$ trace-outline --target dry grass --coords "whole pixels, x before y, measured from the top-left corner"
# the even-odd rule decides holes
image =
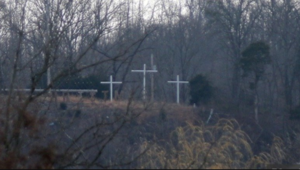
[[[188,124],[184,127],[179,127],[172,133],[173,139],[172,141],[165,141],[168,143],[168,147],[163,147],[155,143],[141,160],[139,168],[160,169],[162,168],[167,169],[199,169],[203,168],[214,169],[230,169],[259,168],[265,167],[271,163],[277,163],[282,161],[285,154],[282,149],[283,145],[281,138],[275,137],[270,153],[262,153],[258,155],[253,155],[250,143],[251,141],[246,133],[241,130],[238,123],[234,120],[220,119],[216,125],[212,126],[198,125]],[[145,148],[150,143],[145,142],[143,147]]]
[[[139,161],[138,168],[175,168],[184,169],[207,168],[211,169],[234,168],[260,168],[272,163],[281,163],[286,156],[284,149],[284,143],[281,138],[275,136],[269,152],[262,152],[256,156],[252,151],[251,144],[252,142],[248,135],[242,130],[238,122],[233,119],[220,119],[216,124],[209,126],[204,123],[200,120],[193,107],[184,105],[165,103],[144,103],[137,101],[133,101],[129,107],[128,101],[117,100],[119,101],[105,101],[94,98],[81,98],[77,96],[69,96],[68,101],[63,96],[58,96],[56,99],[45,96],[44,98],[40,98],[39,101],[46,102],[55,101],[58,103],[63,102],[70,103],[74,106],[80,104],[83,109],[94,110],[95,115],[90,117],[93,122],[94,116],[98,116],[110,113],[110,110],[120,110],[126,112],[130,106],[129,112],[139,115],[136,119],[138,126],[143,125],[148,122],[149,119],[160,115],[163,108],[169,120],[180,122],[185,122],[186,126],[179,126],[171,133],[165,135],[170,136],[163,144],[147,140],[139,144],[141,148],[150,148],[146,153]],[[32,112],[37,112],[39,107],[32,107]],[[76,129],[81,128],[81,124],[76,124]],[[0,99],[5,99],[5,96],[1,96]],[[35,106],[39,105],[37,100]],[[151,130],[156,130],[156,126]]]
[[[194,113],[194,108],[190,106],[182,105],[180,105],[173,103],[154,102],[144,103],[140,101],[134,101],[129,105],[132,110],[133,108],[136,113],[143,113],[141,114],[140,114],[137,121],[140,123],[145,121],[150,117],[159,115],[162,108],[165,110],[168,115],[169,119],[179,120],[183,122],[188,122],[193,121],[197,119],[197,117]],[[109,109],[116,109],[125,110],[128,106],[128,101],[120,100],[115,100],[111,101],[107,100],[105,101],[101,99],[85,97],[80,98],[79,96],[70,95],[67,99],[62,96],[59,96],[55,98],[57,103],[65,102],[70,103],[77,104],[79,103],[91,109],[98,109],[100,110],[104,108]],[[53,100],[51,101],[55,101],[55,99],[47,97],[42,100],[48,101]]]

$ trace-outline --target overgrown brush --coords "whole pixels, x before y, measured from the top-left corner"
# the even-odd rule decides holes
[[[22,101],[16,100],[11,100],[13,106],[7,105],[6,108],[3,104],[0,107],[0,169],[26,169],[30,168],[39,169],[48,169],[53,168],[54,163],[56,159],[56,148],[54,144],[45,141],[42,134],[43,129],[44,119],[40,118],[36,114],[40,108],[39,104],[33,101],[31,106],[25,107],[26,103]]]
[[[220,169],[229,168],[235,169],[248,168],[262,168],[272,163],[281,163],[285,156],[285,152],[283,150],[283,141],[278,137],[274,137],[269,153],[263,152],[258,155],[254,155],[250,144],[251,140],[246,133],[242,131],[237,121],[233,119],[220,119],[215,126],[207,126],[201,121],[199,126],[189,123],[184,127],[178,127],[171,135],[171,141],[167,141],[167,147],[163,147],[155,143],[149,150],[139,161],[139,168],[162,169],[160,168],[177,169],[196,169],[207,168],[212,169],[216,168]],[[143,146],[145,147],[149,145],[146,141]]]

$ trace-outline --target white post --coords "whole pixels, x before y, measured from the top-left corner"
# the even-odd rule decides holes
[[[177,75],[177,80],[175,81],[168,81],[168,83],[176,83],[177,87],[177,102],[179,105],[179,99],[180,95],[179,84],[182,83],[190,83],[187,81],[179,81],[179,75]]]
[[[146,72],[153,73],[157,72],[157,70],[152,69],[154,70],[146,70],[146,64],[143,65],[143,70],[132,70],[132,72],[142,72],[143,74],[143,100],[146,100]]]
[[[143,100],[147,99],[146,98],[146,64],[144,64],[143,67]]]
[[[151,75],[151,101],[155,100],[154,99],[154,77],[152,73]],[[151,54],[151,64],[152,70],[156,70],[156,65],[154,65],[153,59],[153,57],[154,59],[153,54]]]
[[[50,31],[49,27],[50,13],[50,2],[48,1],[46,1],[46,41],[44,42],[49,43],[50,41]],[[47,86],[49,86],[51,82],[51,77],[50,66],[48,66],[47,71]],[[48,92],[49,93],[51,93],[51,87]]]
[[[114,100],[113,99],[113,84],[122,84],[122,82],[113,82],[112,79],[112,75],[110,75],[110,81],[108,82],[99,82],[102,84],[110,84],[110,101]]]
[[[151,101],[153,101],[154,97],[154,79],[152,78],[154,78],[152,73],[151,76]],[[154,71],[155,70],[153,62],[153,54],[151,54],[151,67]]]

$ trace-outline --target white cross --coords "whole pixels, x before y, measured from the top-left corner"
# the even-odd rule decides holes
[[[110,75],[110,81],[108,82],[99,82],[102,84],[110,84],[110,101],[112,101],[113,97],[113,84],[122,84],[122,82],[113,82],[112,79],[112,75]]]
[[[157,72],[157,70],[152,69],[154,70],[146,70],[146,64],[144,64],[143,70],[132,70],[132,72],[142,72],[143,74],[143,100],[147,99],[146,98],[146,72],[153,73]]]
[[[177,80],[175,81],[168,81],[168,83],[176,83],[177,85],[177,102],[179,105],[179,92],[180,94],[179,88],[179,84],[182,83],[190,83],[187,81],[179,81],[179,75],[177,75]]]

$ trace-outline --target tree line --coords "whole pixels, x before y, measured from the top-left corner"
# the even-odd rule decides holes
[[[258,124],[262,114],[268,113],[271,117],[275,116],[279,117],[283,127],[287,127],[288,112],[292,119],[299,119],[300,81],[299,77],[300,69],[300,3],[296,0],[186,0],[182,1],[168,0],[158,0],[147,2],[140,0],[28,0],[0,0],[0,88],[6,92],[2,102],[0,118],[1,147],[6,155],[21,152],[22,140],[31,135],[27,133],[29,128],[35,132],[34,126],[36,119],[33,115],[35,103],[39,98],[53,88],[68,86],[64,81],[77,77],[81,80],[92,78],[94,83],[106,78],[111,74],[114,80],[123,81],[120,85],[116,86],[118,93],[131,100],[134,91],[138,98],[142,93],[141,83],[142,75],[129,73],[134,69],[141,69],[144,63],[148,69],[151,65],[150,55],[154,55],[154,63],[158,71],[154,76],[154,101],[174,102],[176,98],[173,87],[166,82],[179,75],[181,80],[190,81],[190,86],[181,86],[180,101],[191,104],[206,105],[214,107],[224,105],[235,113],[251,112]],[[22,100],[15,100],[16,93],[14,89],[30,88],[30,92],[22,97]],[[102,141],[109,142],[117,134],[126,121],[121,121],[119,128]],[[101,147],[99,154],[95,153],[95,162],[102,152]],[[153,89],[147,84],[147,95]],[[93,128],[98,128],[104,124],[97,123]],[[210,100],[204,96],[214,94]],[[41,87],[44,91],[34,91]],[[132,114],[128,109],[126,115]],[[149,76],[146,82],[150,82]]]

